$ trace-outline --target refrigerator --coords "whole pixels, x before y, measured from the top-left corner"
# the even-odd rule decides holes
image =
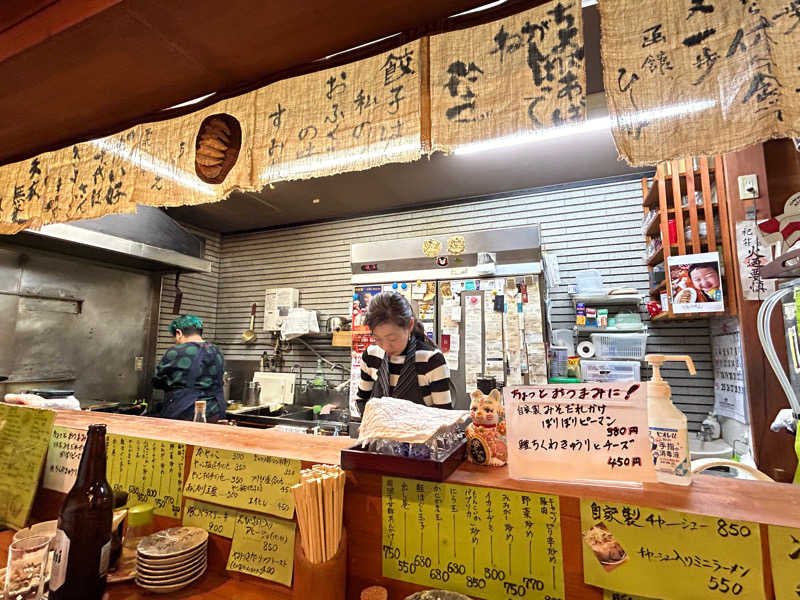
[[[478,376],[494,376],[498,386],[546,382],[545,313],[545,292],[542,274],[540,232],[538,224],[518,227],[464,232],[454,231],[410,238],[351,244],[351,263],[353,334],[351,369],[351,411],[360,375],[361,353],[372,340],[363,320],[369,300],[380,291],[396,291],[406,296],[429,337],[443,351],[455,389],[454,408],[469,409],[469,394],[476,389]]]

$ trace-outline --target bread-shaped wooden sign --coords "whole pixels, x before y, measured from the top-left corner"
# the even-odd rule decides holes
[[[241,127],[237,119],[230,115],[221,113],[209,116],[201,122],[195,145],[195,165],[196,173],[202,181],[212,184],[218,184],[222,182],[236,163],[241,146]]]

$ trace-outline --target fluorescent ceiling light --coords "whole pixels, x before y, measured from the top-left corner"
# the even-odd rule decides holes
[[[161,112],[192,105],[200,102],[214,95],[217,92],[212,92],[205,95],[171,106],[162,110]]]
[[[580,123],[556,127],[550,127],[545,129],[517,134],[488,140],[465,144],[454,149],[455,154],[463,155],[517,145],[521,144],[565,137],[588,132],[610,129],[610,118],[604,117],[584,121]]]
[[[496,0],[496,1],[459,13],[452,15],[447,18],[454,18],[469,14],[483,11],[505,3],[507,0]]]
[[[579,123],[516,134],[499,138],[470,143],[457,147],[453,150],[454,154],[464,155],[522,144],[567,137],[579,134],[610,129],[612,124],[611,118],[607,116],[585,120]],[[622,115],[619,124],[626,126],[668,118],[676,118],[705,110],[714,106],[717,102],[710,100],[697,101],[681,103]]]
[[[321,170],[334,169],[357,161],[380,157],[384,157],[390,160],[393,156],[414,150],[420,151],[421,147],[418,139],[390,149],[389,153],[378,149],[351,155],[348,151],[340,151],[328,158],[324,158],[308,163],[293,166],[289,165],[285,168],[280,167],[273,172],[273,168],[269,167],[262,172],[260,177],[263,181],[273,174],[272,182],[286,180],[296,176]]]
[[[314,62],[324,61],[343,54],[359,49],[373,45],[383,41],[400,35],[400,33],[395,33],[378,39],[355,46],[326,56],[315,60]]]
[[[198,180],[196,176],[177,169],[174,166],[137,149],[133,150],[122,142],[115,138],[103,138],[89,142],[97,147],[110,152],[148,171],[170,180],[182,186],[212,197],[217,196],[211,186]]]

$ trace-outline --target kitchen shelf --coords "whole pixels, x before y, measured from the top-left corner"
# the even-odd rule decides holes
[[[654,288],[650,288],[650,296],[658,298],[662,292],[666,291],[667,287],[667,283],[666,279],[659,284],[659,285]]]
[[[598,305],[636,305],[641,304],[642,296],[638,294],[620,294],[616,295],[600,294],[571,294],[573,305],[580,303],[593,306]]]
[[[659,203],[658,188],[658,182],[656,178],[653,178],[652,182],[644,198],[643,203],[643,207],[653,208],[657,207]],[[686,174],[684,173],[664,175],[663,178],[665,184],[667,196],[671,200],[673,195],[672,186],[672,179],[676,176],[680,177],[681,193],[682,196],[686,194]],[[700,171],[694,171],[695,190],[700,190],[702,183]],[[713,179],[714,168],[709,165],[709,177]],[[688,210],[688,206],[685,208]]]
[[[579,326],[574,326],[576,332],[580,334],[601,333],[641,333],[647,330],[644,323],[639,327],[626,329],[614,327],[600,328],[601,327]]]
[[[703,319],[712,317],[725,315],[726,311],[718,311],[720,312],[701,313],[673,314],[669,312],[663,312],[651,318],[651,321],[655,321],[666,320],[664,321],[692,320]]]
[[[649,258],[647,259],[646,264],[649,266],[654,266],[660,263],[664,262],[664,257],[663,246]]]
[[[648,226],[644,234],[646,236],[651,238],[656,237],[660,237],[660,228],[661,220],[659,215]],[[705,209],[704,205],[698,205],[696,208],[696,213],[698,216],[698,220],[703,219],[704,221]],[[687,206],[682,208],[682,212],[687,216],[690,212],[690,208]],[[674,216],[675,212],[676,212],[674,208],[667,209],[668,216]],[[688,218],[684,216],[684,223],[687,224]],[[716,204],[712,206],[716,207]],[[654,208],[653,210],[658,210]]]

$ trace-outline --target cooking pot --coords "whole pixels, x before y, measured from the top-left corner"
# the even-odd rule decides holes
[[[327,327],[328,331],[332,332],[337,331],[345,331],[349,330],[350,319],[348,318],[336,316],[331,316],[327,321]]]

